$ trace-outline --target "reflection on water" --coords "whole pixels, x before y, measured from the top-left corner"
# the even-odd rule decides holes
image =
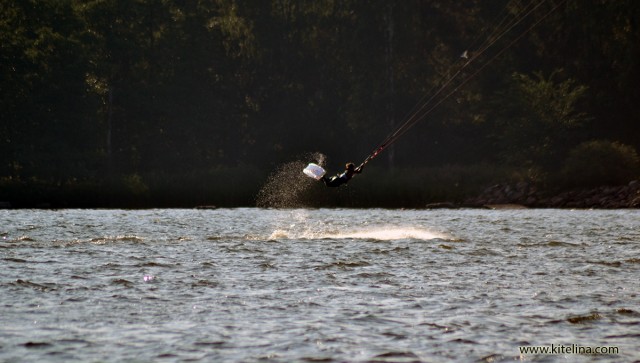
[[[451,211],[222,209],[218,210],[114,210],[0,211],[0,361],[374,361],[379,362],[556,360],[613,362],[639,360],[640,322],[640,217],[639,211],[584,211],[530,210],[508,211],[462,210]],[[520,356],[519,346],[550,345],[619,346],[618,355],[592,356]]]

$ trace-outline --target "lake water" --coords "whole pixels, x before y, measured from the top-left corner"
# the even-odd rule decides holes
[[[0,210],[0,362],[147,362],[217,361],[310,362],[436,362],[565,361],[628,362],[640,360],[640,210],[390,210],[306,209],[274,210],[251,208],[207,210]],[[522,355],[519,346],[552,346],[617,347],[617,353],[600,355]]]

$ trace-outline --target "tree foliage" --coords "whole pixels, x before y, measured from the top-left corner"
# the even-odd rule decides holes
[[[623,184],[636,177],[640,171],[640,158],[633,147],[616,142],[604,140],[591,141],[585,142],[572,149],[566,161],[563,169],[563,173],[567,183],[576,186],[584,186],[613,185]]]
[[[514,73],[509,95],[504,95],[503,100],[507,100],[498,119],[498,128],[500,132],[497,136],[504,154],[504,159],[510,163],[545,169],[557,168],[562,161],[568,150],[567,140],[579,140],[579,130],[590,120],[584,112],[580,112],[577,108],[587,95],[587,86],[577,84],[572,78],[561,81],[554,81],[558,76],[558,70],[547,78],[540,72],[536,72],[531,76],[520,73]]]
[[[348,160],[360,161],[407,116],[408,111],[455,74],[461,53],[490,38],[503,15],[517,15],[523,4],[514,0],[453,2],[409,0],[314,0],[82,0],[0,0],[0,178],[14,182],[36,181],[54,186],[83,182],[98,186],[116,180],[137,184],[144,191],[146,180],[171,179],[180,185],[180,175],[219,175],[219,170],[245,168],[267,174],[277,166],[307,152],[320,151],[330,156],[330,169]],[[540,1],[530,18],[508,29],[482,61],[491,60],[481,72],[478,68],[463,69],[461,77],[469,80],[372,165],[387,167],[501,164],[552,171],[560,169],[571,150],[586,140],[597,138],[619,141],[636,149],[640,146],[640,125],[635,108],[640,95],[636,82],[640,68],[640,3],[635,1],[571,0],[564,3]]]

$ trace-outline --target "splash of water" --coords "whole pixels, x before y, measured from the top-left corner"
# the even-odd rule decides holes
[[[310,161],[322,166],[326,163],[326,157],[323,153],[315,152],[302,157],[298,160],[283,164],[274,172],[269,177],[267,181],[258,194],[256,200],[256,206],[264,208],[300,208],[310,206],[308,192],[317,181],[305,176],[302,171]]]
[[[448,239],[449,237],[441,233],[434,232],[427,229],[414,227],[393,227],[389,228],[379,228],[368,230],[351,231],[337,234],[335,238],[369,239],[388,241],[386,240],[413,239],[421,240],[444,239]]]
[[[371,229],[359,229],[347,231],[336,231],[319,229],[317,230],[309,229],[301,231],[293,228],[287,229],[275,229],[268,239],[362,239],[384,241],[400,240],[404,239],[427,240],[439,239],[446,240],[450,240],[453,238],[443,233],[432,231],[428,229],[416,227],[378,227]]]

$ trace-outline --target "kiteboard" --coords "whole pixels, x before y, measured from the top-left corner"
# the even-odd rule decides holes
[[[309,163],[307,167],[303,169],[303,173],[308,176],[317,180],[319,180],[325,175],[326,171],[320,166],[316,164],[312,163]]]

